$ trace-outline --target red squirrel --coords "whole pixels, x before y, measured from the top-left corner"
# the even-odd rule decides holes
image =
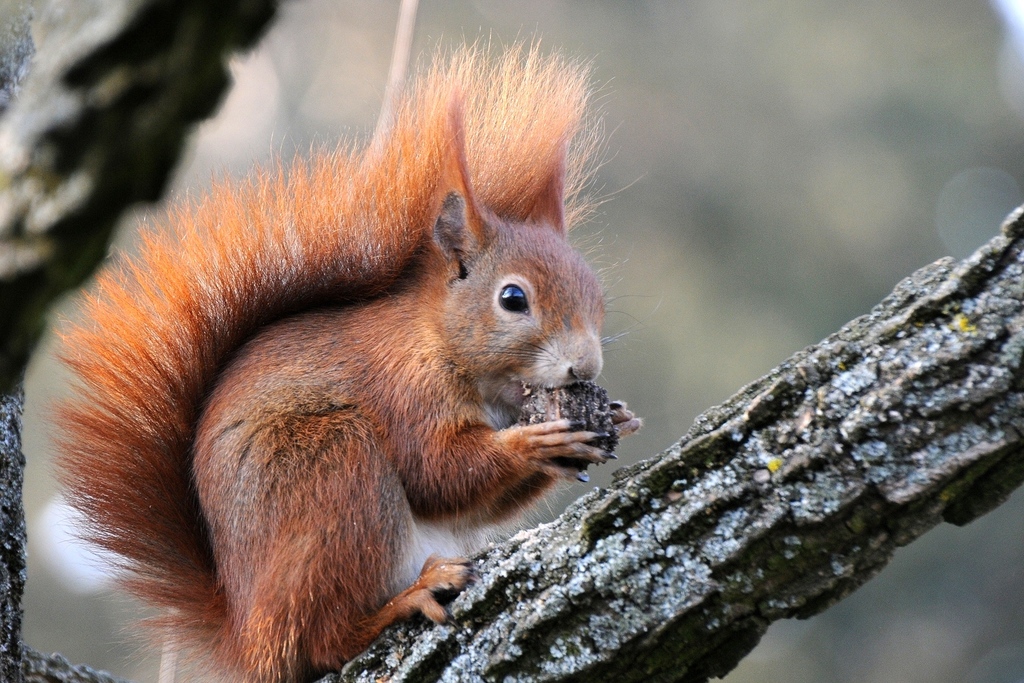
[[[597,278],[567,239],[568,226],[584,207],[578,198],[587,154],[587,73],[562,58],[519,47],[494,60],[468,48],[428,71],[410,87],[386,137],[363,151],[322,152],[286,171],[258,172],[245,182],[221,182],[200,202],[172,210],[163,232],[144,234],[139,254],[100,274],[78,325],[64,331],[61,355],[77,377],[77,395],[58,407],[63,433],[60,467],[70,501],[88,517],[90,536],[120,559],[122,584],[161,613],[162,635],[233,680],[264,682],[303,680],[342,666],[390,624],[420,613],[438,623],[447,619],[438,595],[461,590],[475,578],[467,556],[559,481],[579,475],[578,462],[604,463],[609,455],[587,442],[598,436],[565,419],[517,426],[523,385],[557,387],[596,377],[602,368],[603,293]],[[637,431],[641,422],[621,403],[612,417],[622,435]]]

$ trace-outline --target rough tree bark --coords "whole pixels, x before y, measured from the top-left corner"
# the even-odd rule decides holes
[[[20,670],[22,657],[21,630],[22,615],[21,602],[26,576],[25,525],[22,497],[24,458],[21,452],[21,420],[23,397],[21,390],[10,394],[0,394],[0,540],[0,625],[0,680],[16,683],[21,680]]]
[[[946,258],[909,276],[869,314],[855,320],[819,344],[802,351],[722,405],[703,413],[683,439],[659,456],[618,472],[610,489],[596,490],[570,506],[555,522],[522,533],[481,555],[482,580],[452,603],[453,623],[435,628],[412,622],[392,629],[330,681],[617,681],[700,681],[727,673],[757,642],[771,621],[817,614],[878,573],[894,552],[943,520],[962,525],[1000,504],[1024,479],[1024,371],[1024,219],[1019,209],[996,238],[961,264]]]
[[[698,681],[726,672],[753,646],[772,620],[820,612],[875,574],[901,546],[943,520],[963,524],[1000,503],[1024,478],[1021,437],[1024,426],[1022,234],[1019,214],[998,238],[962,264],[942,260],[908,278],[878,307],[700,417],[685,438],[661,455],[620,472],[611,488],[589,493],[552,524],[522,533],[481,556],[482,580],[452,603],[453,623],[438,628],[415,622],[394,627],[331,681],[555,680]],[[0,387],[13,387],[38,330],[45,303],[83,277],[103,253],[113,220],[130,203],[158,195],[188,123],[208,112],[226,83],[222,57],[229,47],[250,42],[273,12],[273,3],[254,0],[218,3],[121,0],[107,17],[68,34],[68,46],[30,103],[23,99],[3,122],[0,185],[0,320]],[[30,681],[114,680],[97,673],[28,651],[21,667]],[[4,549],[21,552],[18,522],[4,521]],[[20,616],[4,611],[4,630]],[[5,433],[18,432],[16,409]]]

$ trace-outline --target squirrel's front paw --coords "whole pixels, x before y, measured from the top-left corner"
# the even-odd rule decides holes
[[[560,419],[529,425],[517,425],[507,429],[508,437],[522,441],[529,458],[542,470],[556,477],[577,479],[585,482],[590,478],[584,470],[590,464],[602,464],[616,456],[588,443],[602,436],[596,432],[578,430],[582,425],[578,420]]]
[[[635,416],[633,412],[629,410],[625,402],[617,401],[613,401],[608,404],[611,411],[612,423],[615,427],[619,436],[624,437],[634,434],[639,431],[643,424],[642,419]]]

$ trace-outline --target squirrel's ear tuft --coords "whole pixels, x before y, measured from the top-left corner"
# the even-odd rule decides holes
[[[528,220],[535,223],[541,223],[549,225],[561,234],[566,234],[564,199],[565,175],[565,151],[563,147],[556,162],[551,165],[549,176],[541,186],[535,198],[534,204],[528,216]]]
[[[475,251],[486,242],[486,226],[476,202],[470,181],[465,149],[465,136],[461,98],[453,96],[448,113],[448,137],[443,151],[441,187],[443,197],[434,228],[434,240],[447,258],[455,258],[459,260]]]

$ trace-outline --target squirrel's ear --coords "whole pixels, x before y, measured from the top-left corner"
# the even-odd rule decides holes
[[[564,219],[564,204],[565,152],[563,148],[556,163],[552,164],[549,175],[535,198],[534,204],[528,216],[529,221],[537,223],[545,223],[551,226],[558,232],[564,234],[566,230]]]
[[[475,252],[486,240],[486,227],[471,187],[466,156],[461,101],[454,97],[449,110],[449,136],[444,152],[442,175],[442,193],[443,197],[434,228],[434,240],[447,258],[454,257],[461,262],[462,257]]]
[[[469,227],[470,219],[468,215],[467,203],[463,195],[456,191],[450,191],[444,198],[442,205],[434,226],[433,238],[436,244],[447,259],[461,262],[464,256],[475,251],[479,243],[474,233]]]

